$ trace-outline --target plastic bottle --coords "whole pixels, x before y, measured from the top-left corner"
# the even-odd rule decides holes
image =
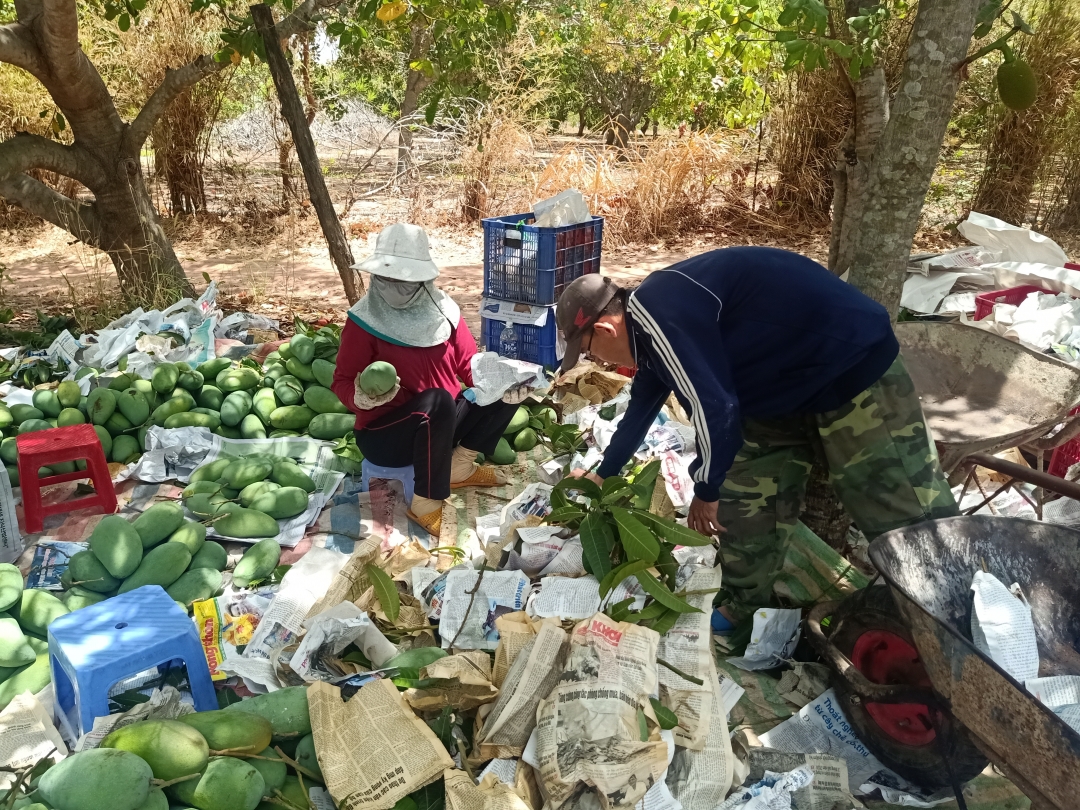
[[[499,345],[499,354],[504,357],[515,359],[519,358],[518,336],[512,322],[508,322],[500,334]]]

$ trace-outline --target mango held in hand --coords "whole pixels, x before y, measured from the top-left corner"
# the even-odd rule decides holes
[[[251,582],[263,580],[270,575],[277,566],[281,555],[281,548],[277,541],[271,536],[255,544],[248,549],[236,566],[233,572],[233,583],[240,587],[247,587]],[[256,512],[258,514],[268,518],[264,513]],[[218,523],[230,519],[230,515]],[[275,533],[278,525],[274,520]],[[252,512],[255,510],[242,510],[246,512]],[[226,534],[223,530],[219,529],[222,534]]]
[[[372,362],[361,374],[359,382],[362,390],[369,396],[375,397],[384,395],[392,389],[397,384],[398,376],[395,367],[389,363],[381,361]]]
[[[200,732],[188,725],[174,720],[148,720],[117,729],[104,738],[100,744],[101,748],[128,751],[142,758],[151,768],[155,778],[166,781],[201,772],[207,765],[209,758],[209,748],[207,742]]]
[[[38,788],[41,798],[56,810],[136,810],[144,805],[150,792],[151,767],[138,756],[127,751],[104,748],[97,748],[71,755],[50,769],[41,777]]]

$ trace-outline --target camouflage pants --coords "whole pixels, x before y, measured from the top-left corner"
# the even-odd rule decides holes
[[[724,592],[719,596],[737,618],[745,618],[756,608],[773,604],[773,584],[784,564],[789,542],[800,516],[807,483],[815,460],[827,465],[830,483],[855,524],[869,539],[895,528],[959,513],[943,473],[915,389],[900,356],[878,381],[836,411],[777,419],[746,419],[743,425],[744,443],[721,488],[717,518],[728,530],[720,539]]]

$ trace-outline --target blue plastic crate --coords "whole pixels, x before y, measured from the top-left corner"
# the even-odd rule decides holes
[[[541,305],[555,304],[566,285],[584,274],[599,272],[604,218],[594,216],[587,222],[561,227],[543,228],[530,225],[535,220],[531,213],[483,219],[484,239],[484,295],[492,298]]]
[[[557,354],[557,328],[555,314],[555,307],[551,305],[549,314],[543,327],[519,324],[515,324],[514,328],[518,336],[518,359],[544,366],[549,369],[555,368],[561,359]],[[486,318],[481,316],[481,327],[484,340],[485,350],[499,352],[501,334],[506,325],[505,321]]]

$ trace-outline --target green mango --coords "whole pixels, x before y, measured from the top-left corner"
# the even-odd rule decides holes
[[[196,396],[197,406],[219,411],[226,395],[214,385],[203,385]]]
[[[138,389],[131,388],[119,394],[117,401],[117,407],[121,413],[132,425],[136,426],[144,424],[150,416],[150,406],[145,397]]]
[[[114,440],[119,436],[131,430],[135,427],[118,409],[109,418],[104,424],[104,426]]]
[[[180,543],[186,547],[193,558],[203,546],[206,536],[206,526],[201,523],[185,519],[175,531],[169,535],[166,542]]]
[[[49,429],[54,426],[47,421],[40,419],[28,419],[21,423],[17,430],[19,435],[26,433]]]
[[[70,380],[65,380],[59,384],[57,391],[57,396],[63,408],[76,408],[81,399],[82,395],[77,382]]]
[[[516,454],[507,441],[505,435],[499,439],[496,449],[490,458],[493,464],[498,465],[507,465],[515,463],[518,460]]]
[[[250,413],[242,419],[239,427],[240,433],[240,437],[244,439],[262,439],[267,437],[266,429],[262,421],[256,413]]]
[[[7,465],[16,465],[18,457],[17,448],[17,441],[15,437],[8,437],[0,441],[0,459]]]
[[[260,772],[264,781],[264,798],[273,796],[275,791],[279,790],[283,787],[287,774],[287,767],[285,763],[273,749],[269,747],[259,754],[266,759],[258,760],[248,760],[248,762]]]
[[[300,765],[310,771],[318,775],[319,779],[322,780],[322,771],[316,753],[313,735],[309,734],[301,739],[298,744],[293,758]]]
[[[51,682],[50,655],[47,651],[38,655],[34,662],[16,670],[7,677],[0,685],[0,712],[4,709],[14,698],[26,692],[37,694]]]
[[[63,408],[57,418],[57,426],[62,427],[83,424],[87,421],[84,414],[76,408]]]
[[[225,711],[258,716],[270,722],[274,737],[294,737],[310,734],[312,729],[310,719],[306,686],[295,686],[280,689],[270,693],[249,698],[229,706]]]
[[[251,394],[246,391],[235,391],[227,396],[221,406],[221,423],[230,426],[238,426],[251,410],[253,400]]]
[[[68,610],[72,612],[101,602],[108,598],[112,594],[104,594],[88,590],[80,586],[76,585],[67,590],[62,594],[61,599]]]
[[[173,397],[158,405],[151,414],[150,421],[153,425],[160,426],[164,426],[167,419],[174,415],[190,411],[193,406],[192,401],[183,397]]]
[[[272,538],[279,534],[280,528],[276,520],[262,512],[237,506],[227,514],[214,522],[214,529],[224,537],[241,539]],[[234,572],[234,583],[236,577]]]
[[[114,593],[121,583],[120,579],[112,576],[105,567],[91,551],[86,550],[75,553],[70,559],[68,569],[73,581],[85,589],[96,593],[109,594]]]
[[[316,358],[312,363],[312,372],[319,384],[329,390],[332,386],[336,365],[330,361],[320,358]]]
[[[326,413],[320,413],[313,418],[308,426],[308,432],[311,437],[322,440],[335,440],[343,437],[355,428],[356,418],[354,414]]]
[[[151,767],[142,758],[128,751],[105,748],[96,748],[70,755],[44,773],[38,783],[38,795],[57,810],[139,810],[148,799],[153,775]]]
[[[254,497],[249,508],[265,513],[278,520],[291,518],[301,514],[308,508],[308,493],[300,487],[279,487],[275,489],[264,491]]]
[[[113,577],[124,580],[137,569],[142,559],[143,545],[140,536],[131,523],[118,515],[108,515],[101,520],[94,529],[89,540],[90,549]]]
[[[270,422],[270,415],[279,405],[275,392],[272,388],[262,388],[254,393],[253,397],[252,412],[257,415],[264,425],[269,426]]]
[[[212,568],[199,567],[190,569],[183,574],[171,585],[166,590],[167,594],[176,601],[189,607],[194,601],[200,601],[211,598],[221,590],[223,582],[222,573]]]
[[[9,563],[0,563],[0,611],[6,611],[20,600],[24,585],[22,574],[18,567]]]
[[[248,714],[238,714],[221,710],[213,710],[184,715],[177,719],[202,734],[212,751],[231,751],[239,754],[244,753],[256,755],[270,745],[273,732],[271,722],[265,718]]]
[[[302,381],[309,382],[315,382],[315,377],[311,365],[302,363],[296,357],[289,359],[286,363],[286,368],[290,374]]]
[[[252,581],[260,581],[269,576],[277,566],[280,559],[281,551],[280,545],[271,536],[249,547],[234,569],[233,574],[233,582],[240,587],[247,587]]]
[[[132,386],[133,377],[125,373],[121,373],[109,379],[108,388],[116,392],[120,392]]]
[[[155,391],[162,394],[172,391],[177,385],[179,377],[179,372],[175,364],[171,363],[163,363],[156,366],[153,371],[151,377],[151,382]]]
[[[32,403],[34,407],[41,411],[47,417],[56,419],[63,407],[59,400],[56,391],[42,389],[34,391],[32,398]]]
[[[177,382],[177,386],[184,389],[192,392],[196,392],[200,390],[204,383],[204,377],[200,372],[193,370],[187,370],[180,373]]]
[[[224,370],[215,378],[215,385],[226,394],[240,390],[250,390],[258,387],[261,378],[258,372],[245,366]]]
[[[146,509],[133,521],[132,525],[138,533],[144,549],[154,546],[164,541],[178,529],[184,522],[183,506],[175,502],[166,501],[155,504]]]
[[[205,810],[255,810],[265,790],[265,783],[262,775],[249,761],[228,757],[213,757],[199,779],[181,782],[169,788],[170,794],[174,800]]]
[[[291,350],[291,346],[290,342],[284,342],[278,346],[277,351],[283,361],[286,361],[294,356]]]
[[[120,435],[115,438],[110,459],[114,462],[124,464],[128,464],[136,460],[141,454],[137,437],[130,435]]]
[[[110,458],[111,454],[113,441],[111,436],[104,426],[100,425],[94,425],[94,429],[102,446],[106,458]]]
[[[306,429],[316,413],[306,406],[294,405],[296,406],[281,406],[271,414],[271,425],[275,428],[279,429],[300,431]]]
[[[188,411],[171,415],[164,420],[163,427],[169,429],[173,428],[192,427],[203,427],[212,430],[218,428],[221,424],[220,418],[207,413],[196,413]]]
[[[290,460],[281,460],[274,464],[269,478],[283,487],[299,487],[309,493],[315,491],[315,482],[296,463]]]
[[[217,375],[226,369],[231,365],[231,361],[227,358],[220,357],[208,360],[198,366],[196,370],[204,376],[204,379],[215,379]]]
[[[312,385],[306,389],[303,397],[305,405],[319,414],[349,414],[349,410],[332,391],[319,385]]]
[[[147,720],[118,728],[106,736],[100,743],[101,748],[128,751],[144,760],[151,768],[154,778],[167,781],[202,772],[207,766],[209,759],[209,746],[202,734],[190,725],[173,720]]]
[[[5,615],[0,618],[0,667],[9,668],[18,668],[34,662],[36,658],[34,650],[27,644],[25,636],[18,622],[9,616]]]
[[[275,384],[273,390],[278,402],[283,406],[295,405],[301,401],[303,397],[304,388],[302,383],[294,376],[288,375],[279,379]]]
[[[10,406],[9,411],[12,416],[14,426],[19,426],[25,421],[32,419],[40,420],[44,418],[44,413],[30,404],[23,404],[21,403]]]
[[[232,463],[233,459],[227,458],[219,458],[212,462],[204,464],[196,469],[189,478],[189,482],[193,483],[206,480],[211,481],[218,481],[227,467]]]
[[[239,427],[231,427],[223,424],[215,428],[213,432],[216,434],[228,439],[239,439],[243,438],[242,434]]]
[[[211,540],[207,540],[193,557],[189,567],[189,572],[201,568],[207,568],[218,571],[224,571],[228,563],[228,553],[220,544]]]
[[[262,493],[280,489],[279,485],[270,481],[258,481],[245,487],[239,494],[240,505],[248,509],[254,500]]]
[[[21,595],[20,601],[9,609],[9,614],[16,619],[24,632],[43,637],[47,637],[47,628],[53,621],[69,612],[57,596],[48,591],[36,589],[24,589]]]

